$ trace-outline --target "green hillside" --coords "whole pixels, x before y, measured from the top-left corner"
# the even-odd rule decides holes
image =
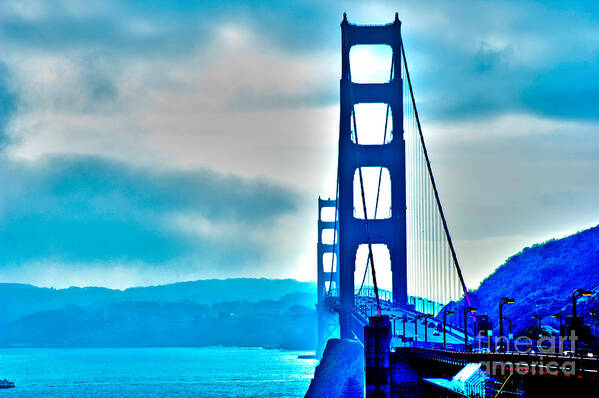
[[[579,315],[584,315],[588,323],[597,324],[597,318],[589,315],[590,310],[599,308],[599,225],[561,239],[555,239],[528,247],[511,257],[492,274],[483,281],[478,289],[470,292],[470,297],[479,314],[488,314],[492,318],[495,329],[498,329],[498,303],[502,297],[510,297],[515,299],[515,304],[504,306],[504,315],[511,318],[515,329],[521,331],[533,324],[532,315],[538,314],[543,317],[542,324],[558,328],[559,322],[550,315],[564,310],[567,316],[571,314],[571,293],[578,288],[593,290],[593,296],[579,299],[578,310]],[[458,310],[453,322],[461,321],[462,310]],[[463,300],[456,305],[458,309],[464,309]],[[456,307],[453,302],[450,307]]]

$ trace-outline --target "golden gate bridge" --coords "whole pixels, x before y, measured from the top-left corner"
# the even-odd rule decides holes
[[[571,361],[577,368],[577,376],[569,379],[563,374],[554,375],[546,364],[530,369],[525,378],[489,377],[487,381],[504,385],[486,387],[487,393],[509,392],[520,396],[541,385],[554,391],[571,388],[572,380],[597,381],[599,366],[598,358],[566,355],[561,353],[544,357],[530,346],[518,348],[514,343],[478,351],[468,344],[469,338],[480,343],[481,328],[489,345],[493,328],[485,327],[486,315],[477,321],[453,243],[425,141],[401,33],[401,24],[397,12],[392,23],[384,25],[357,25],[349,23],[345,14],[341,26],[340,114],[336,194],[332,199],[318,199],[317,287],[318,356],[322,355],[328,339],[337,337],[360,341],[365,347],[367,396],[423,396],[409,394],[394,374],[400,364],[410,363],[421,371],[455,372],[471,363],[488,362],[512,370],[523,364],[555,362],[557,367]],[[366,83],[352,81],[350,51],[357,46],[382,46],[391,48],[388,80]],[[373,132],[359,120],[358,108],[364,104],[384,104],[384,132]],[[388,263],[391,270],[391,290],[380,289],[376,266]],[[447,327],[446,317],[463,315],[463,328]],[[443,309],[448,303],[464,302],[464,308],[459,310]],[[374,176],[374,184],[365,184],[365,174]],[[467,319],[472,319],[473,331],[468,332]],[[388,211],[381,210],[381,202],[390,204]],[[356,255],[360,250],[367,253],[364,259]],[[375,186],[376,195],[366,191]],[[380,141],[373,142],[373,133]],[[547,377],[551,383],[543,383]]]

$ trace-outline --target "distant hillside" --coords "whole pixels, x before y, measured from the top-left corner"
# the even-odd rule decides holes
[[[533,324],[532,315],[537,313],[543,317],[542,324],[557,327],[560,323],[550,316],[559,311],[566,311],[567,315],[571,314],[571,294],[574,289],[583,288],[594,291],[594,296],[587,298],[580,298],[578,307],[580,315],[585,315],[587,322],[596,324],[597,320],[589,316],[590,309],[599,308],[599,225],[562,239],[555,239],[526,248],[510,258],[492,274],[484,280],[478,288],[470,293],[471,299],[479,314],[489,314],[497,331],[498,327],[498,303],[502,297],[513,297],[516,304],[504,305],[504,316],[511,317],[515,329],[522,330]],[[464,310],[457,310],[458,316],[447,318],[457,322]],[[461,301],[456,307],[463,309],[465,304]],[[455,307],[454,303],[449,307]]]
[[[230,279],[226,280],[203,280],[159,286],[130,288],[123,291],[96,287],[52,289],[19,284],[0,284],[1,321],[0,326],[0,346],[53,347],[146,346],[195,346],[218,345],[313,349],[315,342],[315,285],[290,279],[281,280],[259,279]]]
[[[22,317],[3,326],[0,330],[0,346],[17,347],[138,347],[161,346],[253,346],[296,349],[314,349],[316,330],[315,310],[312,304],[313,296],[306,293],[293,293],[276,300],[220,302],[210,305],[199,304],[191,301],[174,303],[170,302],[144,302],[140,301],[116,302],[110,304],[85,306],[71,305],[55,310],[42,311]]]
[[[316,293],[315,284],[310,282],[301,282],[291,279],[216,279],[192,281],[156,286],[130,288],[123,291],[99,287],[86,287],[82,288],[74,287],[63,289],[44,288],[23,284],[0,283],[0,323],[12,321],[24,316],[41,311],[56,310],[70,305],[84,306],[122,302],[173,302],[190,301],[200,304],[208,305],[224,301],[244,301],[277,300],[290,293],[306,293],[315,298]]]
[[[198,304],[211,304],[223,301],[245,300],[247,301],[276,300],[290,293],[307,293],[316,298],[316,285],[311,282],[300,282],[293,279],[259,279],[239,278],[237,279],[210,279],[175,283],[166,285],[142,287],[135,287],[124,290],[109,289],[101,287],[71,287],[67,289],[54,289],[14,283],[0,283],[0,323],[14,320],[23,316],[40,311],[55,310],[70,305],[84,306],[88,305],[130,301],[169,302],[192,301]]]

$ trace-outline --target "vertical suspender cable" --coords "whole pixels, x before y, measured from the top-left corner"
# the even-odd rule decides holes
[[[353,98],[350,93],[350,97],[352,102],[352,112],[354,131],[356,140],[355,144],[356,158],[356,162],[358,166],[358,171],[360,183],[361,197],[368,242],[368,254],[370,262],[377,308],[379,316],[381,314],[381,308],[380,303],[373,256],[372,243],[370,238],[369,221],[367,213],[365,194],[362,171],[359,160],[359,152],[358,147],[359,143],[355,111],[353,103]],[[350,75],[350,88],[351,86],[351,73]]]
[[[425,198],[426,202],[426,211],[425,215],[426,223],[425,235],[426,249],[426,272],[425,276],[426,284],[426,299],[430,299],[430,267],[431,261],[430,238],[430,211],[429,186],[425,184],[426,188],[426,194]]]
[[[416,105],[408,67],[402,38],[400,45],[404,64],[408,81],[413,108],[423,152],[425,158],[429,176],[438,209],[442,220],[445,233],[451,251],[452,257],[461,286],[469,306],[471,306],[471,302],[468,293],[455,251],[441,204],[438,192],[430,164],[422,132],[422,130]],[[473,313],[472,316],[475,318]]]
[[[435,283],[436,289],[435,298],[435,302],[441,302],[442,288],[442,268],[441,257],[439,248],[439,244],[440,240],[439,235],[440,230],[439,226],[439,222],[436,212],[434,217],[435,223],[435,238],[434,242],[435,246],[435,255],[436,259],[435,264]]]
[[[421,298],[423,298],[426,294],[425,266],[426,264],[425,237],[425,220],[425,202],[424,187],[422,176],[422,164],[420,163],[423,155],[419,152],[419,178],[420,190],[422,193],[420,200],[420,208],[421,208],[419,216],[420,231],[421,269],[421,289],[422,287]]]
[[[332,284],[333,278],[333,272],[335,260],[337,251],[336,250],[338,238],[338,202],[339,180],[339,168],[337,165],[337,178],[335,200],[335,206],[334,229],[334,234],[333,251],[331,257],[331,262],[329,283],[329,287],[327,290],[327,295],[329,295]],[[337,268],[339,265],[337,257]]]
[[[377,192],[375,204],[374,215],[373,219],[377,219],[378,207],[379,201],[383,167],[382,166],[379,168],[378,183]],[[389,116],[390,104],[387,104],[385,118],[384,132],[383,139],[383,146],[386,142],[387,136],[388,120]],[[365,270],[358,294],[359,296],[362,291],[368,269],[369,258],[368,258],[365,266]],[[390,76],[389,78],[390,82],[393,78],[394,68],[394,63],[392,58],[392,61],[390,71]],[[356,146],[357,144],[357,135],[356,137]]]
[[[363,180],[362,169],[359,159],[359,143],[357,125],[352,90],[351,67],[348,72],[351,108],[351,115],[353,123],[355,138],[355,146],[354,144],[356,159],[356,163],[358,167],[359,180],[360,184],[361,196],[368,244],[368,254],[370,261],[375,295],[378,314],[381,315],[381,309],[374,262],[372,248],[372,243],[370,237],[369,221],[367,211],[364,186]]]

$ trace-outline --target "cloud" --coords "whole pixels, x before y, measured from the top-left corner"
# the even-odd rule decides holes
[[[146,272],[184,279],[212,272],[249,272],[313,278],[314,206],[316,195],[334,195],[338,122],[340,19],[345,10],[353,23],[384,23],[392,20],[398,2],[285,2],[114,1],[89,2],[28,0],[0,2],[0,146],[3,160],[2,183],[9,182],[1,197],[3,237],[20,240],[0,257],[5,264],[24,264],[32,278],[46,268],[48,281],[77,268],[76,282],[101,275],[103,267],[124,280],[141,281]],[[570,229],[594,215],[596,150],[599,42],[595,5],[589,2],[464,1],[457,4],[434,0],[402,3],[399,8],[411,75],[437,178],[456,241],[472,242],[466,251],[485,239],[540,236],[540,231]],[[274,267],[282,256],[290,262]]]
[[[268,257],[267,239],[255,237],[260,234],[275,239],[271,226],[284,216],[296,213],[298,204],[294,192],[261,180],[248,180],[228,175],[221,175],[207,170],[158,172],[136,168],[102,158],[78,157],[49,158],[32,164],[10,163],[1,169],[1,179],[5,182],[0,197],[0,263],[4,268],[37,261],[55,261],[63,265],[83,263],[159,264],[186,260],[191,268],[216,268],[223,272],[241,269],[250,264],[258,264]]]
[[[463,1],[458,4],[439,1],[407,2],[399,9],[403,23],[402,31],[420,110],[430,119],[451,121],[479,117],[487,117],[522,110],[538,115],[597,120],[597,113],[591,109],[599,84],[595,78],[599,61],[599,29],[593,17],[596,13],[596,5],[586,2],[563,2],[559,4],[542,4],[534,1],[506,2],[492,2]],[[349,17],[365,22],[389,17],[398,5],[393,2],[380,2],[378,7],[362,6]],[[573,101],[563,100],[570,97]]]
[[[189,50],[194,43],[188,39],[203,34],[206,23],[200,24],[197,15],[188,15],[183,11],[172,7],[156,10],[150,2],[133,8],[122,2],[110,0],[92,3],[75,0],[65,0],[54,2],[32,0],[26,5],[19,1],[5,1],[0,6],[1,15],[0,35],[10,40],[3,45],[9,48],[23,49],[29,51],[38,50],[68,53],[73,50],[89,47],[91,52],[105,52],[123,54],[129,52],[148,55],[181,53]]]
[[[272,84],[264,86],[266,93],[256,93],[253,87],[242,87],[234,105],[268,108],[301,104],[317,105],[336,103],[338,70],[339,24],[342,12],[348,10],[351,22],[382,23],[393,17],[397,3],[384,1],[364,3],[308,2],[293,5],[272,1],[249,4],[241,1],[203,2],[122,2],[108,1],[90,5],[75,1],[61,1],[51,7],[44,1],[31,1],[26,8],[17,2],[3,2],[0,23],[1,46],[8,58],[15,57],[21,62],[41,52],[49,52],[69,58],[108,58],[118,65],[117,70],[126,70],[134,64],[187,59],[191,53],[197,55],[193,68],[203,67],[196,59],[209,60],[215,55],[213,43],[221,44],[222,33],[228,29],[229,37],[248,43],[241,50],[251,56],[225,59],[225,70],[233,72],[244,66],[250,69],[231,81],[262,82],[267,77],[276,77]],[[599,30],[592,17],[595,5],[589,3],[569,2],[548,5],[535,2],[462,2],[458,5],[432,0],[424,2],[405,2],[400,9],[405,40],[422,109],[435,118],[460,118],[501,113],[524,107],[537,114],[596,119],[596,114],[590,106],[599,88],[594,82],[599,54]],[[282,84],[305,81],[307,74],[314,84],[284,92],[275,89]],[[252,63],[252,57],[265,60],[274,72],[264,70],[268,65]],[[313,67],[303,71],[289,67],[297,63]],[[264,71],[263,78],[250,71],[258,66]],[[554,105],[565,96],[579,101],[562,101],[559,107]]]
[[[0,63],[0,150],[3,150],[9,139],[5,130],[6,126],[16,110],[17,106],[17,101],[16,94],[10,85],[10,73],[4,64]]]
[[[486,237],[533,236],[546,238],[547,233],[578,229],[578,226],[588,225],[594,221],[599,222],[599,215],[594,204],[599,199],[599,189],[593,181],[599,179],[599,158],[595,155],[599,149],[599,127],[597,123],[514,115],[507,115],[502,117],[470,121],[448,126],[444,124],[432,124],[428,130],[427,139],[433,168],[452,231],[462,240],[478,240]]]

